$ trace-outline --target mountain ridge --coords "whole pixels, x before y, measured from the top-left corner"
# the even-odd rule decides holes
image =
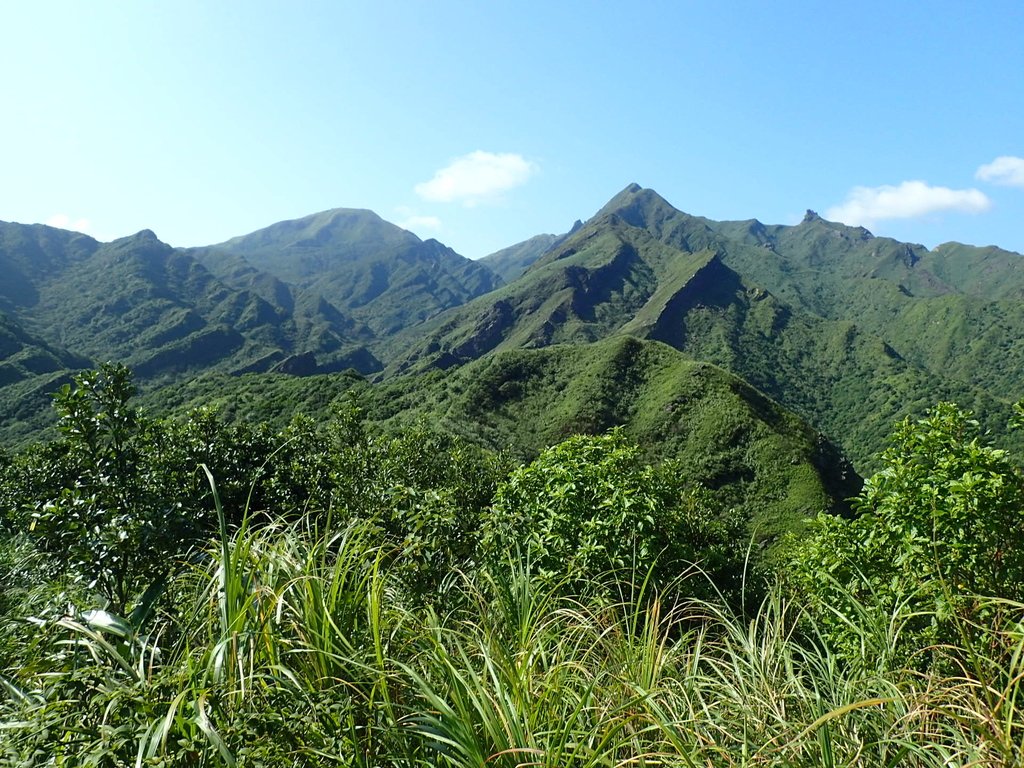
[[[994,424],[1024,392],[1024,278],[1017,253],[950,242],[931,250],[807,214],[797,225],[767,225],[757,220],[715,221],[680,211],[654,191],[631,183],[563,235],[540,235],[473,262],[434,239],[423,240],[363,208],[336,208],[274,224],[211,246],[173,249],[147,230],[108,243],[43,225],[0,224],[0,318],[6,323],[9,355],[0,360],[0,381],[58,380],[76,366],[117,358],[134,366],[145,387],[212,370],[308,376],[353,368],[379,381],[455,369],[491,355],[630,336],[666,343],[688,356],[721,366],[806,418],[867,467],[891,421],[947,396],[992,413]]]
[[[757,221],[716,223],[678,211],[653,191],[630,184],[574,234],[536,259],[516,282],[448,312],[418,331],[423,340],[410,344],[393,373],[418,370],[433,364],[449,367],[498,350],[569,342],[588,343],[611,334],[627,333],[663,341],[697,358],[720,364],[803,415],[835,439],[847,436],[846,446],[860,463],[869,462],[890,422],[915,410],[927,399],[955,398],[1004,418],[1010,403],[1024,394],[1007,365],[993,381],[982,381],[976,372],[992,368],[988,352],[973,356],[971,371],[937,355],[916,350],[912,339],[937,323],[937,314],[900,280],[932,298],[959,302],[965,317],[980,329],[992,313],[1005,320],[1008,310],[969,295],[948,280],[938,279],[923,247],[898,242],[811,215],[794,227],[760,225]],[[852,392],[882,415],[866,420],[853,418]],[[893,329],[888,322],[894,308],[902,310],[903,329]],[[1009,255],[996,254],[997,268],[1011,264]],[[975,279],[972,289],[983,294],[989,285]],[[1011,342],[1013,359],[1024,352],[1019,343]],[[1016,327],[1024,315],[1007,320]]]

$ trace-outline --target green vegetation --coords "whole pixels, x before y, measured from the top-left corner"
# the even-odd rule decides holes
[[[890,424],[907,416],[920,417],[930,404],[953,400],[984,415],[987,426],[1015,450],[1024,447],[1020,437],[1004,431],[1012,403],[1024,396],[1018,373],[1024,349],[1017,254],[949,245],[932,252],[808,215],[797,227],[768,227],[757,222],[715,222],[679,212],[652,191],[631,184],[574,233],[537,258],[521,278],[395,337],[395,348],[405,350],[388,371],[403,372],[430,365],[446,368],[498,351],[593,341],[620,333],[665,342],[694,359],[711,362],[735,374],[793,410],[842,447],[862,472],[874,471]]]
[[[136,408],[129,371],[112,365],[79,376],[55,398],[60,437],[6,458],[0,478],[5,537],[0,555],[0,764],[16,766],[343,766],[450,765],[886,766],[1017,765],[1024,759],[1024,726],[1019,705],[1024,669],[1024,564],[1010,543],[1020,540],[1024,477],[1010,454],[990,446],[969,413],[943,403],[919,421],[902,421],[849,518],[822,517],[751,568],[749,533],[719,490],[690,481],[691,469],[678,460],[652,462],[625,430],[566,439],[523,464],[420,424],[375,428],[355,391],[335,402],[330,420],[293,417],[286,426],[226,422],[208,409],[159,420]],[[629,339],[603,348],[620,362],[669,349]]]
[[[279,373],[299,377],[339,374],[343,390],[349,368],[375,379],[383,393],[441,388],[431,370],[450,371],[506,353],[590,344],[624,336],[667,343],[691,359],[718,365],[793,411],[842,449],[862,474],[874,472],[891,422],[921,416],[932,403],[951,400],[976,412],[1004,449],[1024,450],[1024,435],[1005,431],[1012,403],[1024,397],[1019,374],[1024,358],[1024,283],[1017,253],[950,243],[930,250],[824,220],[811,212],[796,226],[767,226],[755,220],[717,222],[680,212],[653,191],[631,184],[588,220],[561,236],[539,235],[474,263],[433,240],[424,241],[364,210],[338,209],[287,221],[206,248],[174,249],[147,231],[107,244],[51,227],[0,223],[0,437],[7,446],[25,445],[53,426],[46,399],[79,370],[115,360],[131,366],[152,404],[179,399],[174,390],[199,376]],[[533,454],[551,442],[534,441]]]
[[[333,211],[313,218],[302,231],[280,226],[232,242],[231,248],[173,249],[148,230],[104,245],[86,236],[42,226],[0,223],[0,405],[5,416],[0,433],[9,446],[38,437],[49,424],[46,394],[56,391],[75,372],[113,359],[132,366],[144,388],[153,389],[209,371],[236,373],[278,371],[298,375],[344,371],[351,367],[370,374],[383,366],[371,349],[396,330],[493,288],[499,280],[490,270],[458,255],[434,241],[424,242],[366,212]],[[312,257],[315,279],[285,271],[281,265],[303,263]],[[287,283],[276,277],[275,264],[295,282]],[[275,258],[260,259],[270,250]]]
[[[937,406],[920,423],[906,420],[898,425],[882,458],[883,469],[867,482],[857,502],[859,516],[849,520],[819,517],[813,535],[804,539],[794,552],[791,573],[803,593],[815,597],[811,609],[817,620],[850,655],[863,654],[858,629],[845,621],[862,604],[879,606],[886,616],[904,613],[899,642],[873,652],[909,654],[970,639],[976,642],[990,642],[989,627],[999,606],[977,606],[977,595],[994,595],[1016,602],[1024,601],[1024,554],[1016,544],[1024,535],[1024,476],[1005,452],[985,444],[971,415],[948,403]],[[969,615],[977,624],[964,620]]]
[[[0,766],[103,766],[927,766],[1024,764],[1024,554],[1023,430],[1024,280],[1017,254],[950,243],[930,251],[808,216],[796,227],[705,220],[678,211],[652,191],[632,185],[565,236],[539,236],[476,263],[359,210],[330,210],[202,249],[173,249],[147,231],[107,244],[49,227],[0,223],[0,434],[8,448],[0,462]]]
[[[192,251],[199,260],[230,281],[221,264],[232,264],[241,256],[244,262],[301,290],[325,297],[343,314],[366,326],[372,336],[384,337],[495,288],[501,281],[489,268],[460,255],[435,240],[422,241],[413,234],[383,220],[369,210],[337,209],[290,221],[281,222],[211,248]]]
[[[675,461],[655,469],[643,463],[639,448],[627,444],[618,430],[599,437],[573,437],[541,454],[534,462],[513,472],[496,493],[493,509],[484,522],[482,546],[492,573],[507,565],[508,552],[520,552],[540,577],[559,582],[581,595],[608,574],[651,568],[650,582],[668,601],[676,601],[673,582],[698,563],[710,582],[708,591],[727,591],[731,597],[738,597],[744,566],[743,551],[735,547],[743,538],[743,526],[735,514],[717,507],[713,496],[699,486],[687,487]],[[695,579],[685,586],[688,594],[694,588]]]
[[[484,264],[494,272],[506,283],[512,282],[521,276],[531,264],[553,247],[565,239],[568,235],[559,236],[547,234],[535,236],[525,241],[480,258],[479,263]],[[580,221],[576,224],[581,226]]]
[[[350,390],[357,392],[368,423],[383,429],[405,428],[424,422],[492,451],[507,451],[521,460],[532,460],[548,447],[576,434],[599,435],[615,427],[643,450],[646,462],[675,461],[682,481],[714,490],[724,504],[736,510],[758,541],[769,541],[821,510],[842,511],[846,499],[858,492],[860,479],[830,443],[796,417],[749,386],[715,366],[694,362],[664,344],[621,336],[590,344],[501,352],[447,372],[433,371],[370,385],[358,377],[208,376],[145,397],[146,405],[180,412],[210,404],[229,422],[269,421],[282,428],[297,410],[319,419],[329,419],[333,405]]]

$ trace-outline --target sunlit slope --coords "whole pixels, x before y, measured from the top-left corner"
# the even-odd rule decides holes
[[[994,425],[1005,424],[1011,400],[1022,394],[1016,361],[1024,334],[1023,306],[1006,299],[991,302],[941,287],[932,272],[907,274],[914,248],[810,216],[799,226],[764,228],[755,222],[717,223],[679,212],[653,192],[633,185],[624,190],[573,235],[537,259],[520,279],[397,337],[399,352],[389,372],[402,373],[431,367],[450,368],[495,352],[593,341],[621,334],[663,341],[691,357],[724,367],[796,411],[844,447],[860,466],[869,469],[893,421],[939,400],[953,399],[990,416]],[[897,278],[932,288],[922,298],[893,280]]]
[[[618,426],[647,451],[652,460],[679,460],[679,470],[692,482],[700,482],[743,511],[759,534],[774,536],[819,510],[839,509],[858,486],[858,477],[832,444],[798,417],[718,366],[693,361],[665,344],[621,336],[586,345],[557,345],[534,350],[507,350],[447,371],[435,370],[371,385],[355,377],[319,376],[302,379],[281,376],[209,377],[164,391],[160,401],[182,411],[197,405],[213,405],[229,418],[249,421],[265,419],[284,424],[294,410],[324,417],[355,395],[370,422],[384,426],[422,422],[433,428],[462,434],[476,443],[527,458],[573,434],[597,434]]]

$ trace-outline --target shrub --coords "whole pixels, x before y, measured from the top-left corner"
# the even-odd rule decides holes
[[[4,490],[26,505],[34,503],[29,529],[40,548],[49,555],[53,567],[99,593],[120,613],[142,586],[161,579],[167,573],[167,555],[195,536],[195,519],[172,497],[168,497],[146,454],[145,437],[151,424],[128,403],[134,392],[130,371],[122,365],[107,364],[97,371],[87,371],[75,377],[74,385],[65,385],[54,397],[62,439],[29,454],[24,461],[20,488]]]
[[[684,487],[670,463],[657,469],[643,462],[640,448],[627,442],[618,429],[600,436],[575,436],[543,452],[534,462],[513,472],[497,491],[493,512],[485,524],[483,542],[486,557],[498,568],[512,550],[521,549],[539,573],[550,578],[566,578],[573,587],[607,577],[609,573],[651,569],[656,584],[664,588],[697,564],[721,586],[734,582],[742,568],[742,532],[736,518],[716,507],[710,494],[700,487]]]
[[[904,625],[905,643],[918,646],[957,641],[965,625],[958,618],[986,619],[976,614],[975,596],[982,595],[1017,600],[1024,598],[1024,550],[1018,545],[1024,535],[1024,477],[1006,452],[988,445],[971,413],[942,402],[920,421],[905,420],[896,427],[889,447],[882,456],[883,469],[869,479],[854,505],[860,516],[850,520],[822,517],[815,522],[816,532],[794,550],[791,576],[830,632],[832,640],[856,654],[862,653],[861,641],[851,633],[849,617],[867,607],[882,618],[904,612],[913,616]]]

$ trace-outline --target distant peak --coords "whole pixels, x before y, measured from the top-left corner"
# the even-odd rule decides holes
[[[598,212],[597,217],[614,213],[621,216],[630,223],[636,224],[638,219],[645,218],[645,212],[653,209],[676,210],[654,190],[644,188],[633,182],[615,196]]]
[[[802,223],[807,223],[821,220],[821,217],[814,211],[810,209],[807,209],[803,218]]]
[[[218,245],[247,252],[254,249],[283,248],[333,248],[351,245],[354,241],[368,242],[381,238],[389,238],[418,243],[420,239],[412,233],[384,220],[372,210],[356,208],[333,208],[299,218],[280,221],[250,233],[232,238]]]
[[[636,183],[631,183],[614,196],[606,205],[605,208],[615,205],[624,205],[628,204],[635,199],[644,195],[644,193],[653,192],[648,190]]]
[[[318,214],[313,214],[305,218],[310,219],[314,219],[318,217],[323,217],[332,221],[340,219],[365,218],[384,221],[377,213],[372,210],[363,208],[334,208],[322,212]]]
[[[143,229],[131,235],[128,235],[114,240],[111,242],[118,243],[162,243],[154,232],[149,229]]]

